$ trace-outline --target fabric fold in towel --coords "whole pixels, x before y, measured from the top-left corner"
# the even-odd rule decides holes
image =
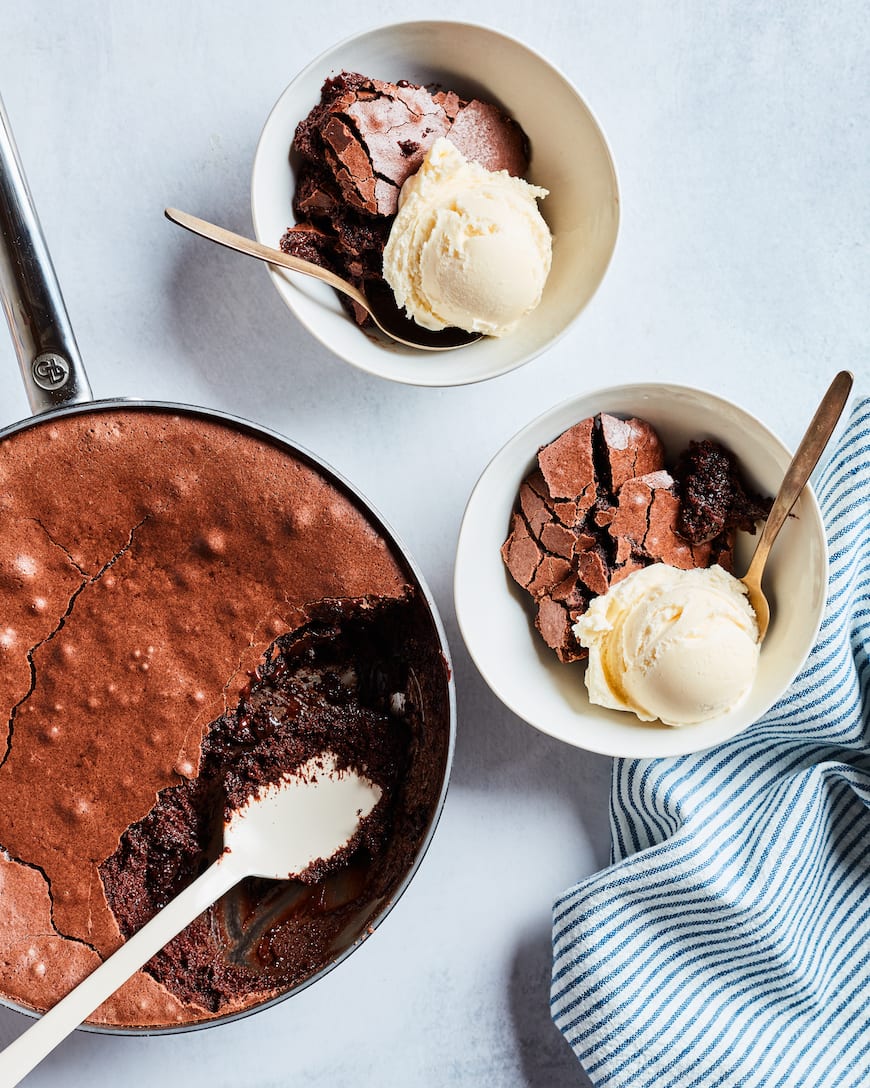
[[[675,760],[615,760],[611,793],[612,865],[566,891],[554,905],[551,1012],[596,1087],[631,1088],[856,1088],[870,1084],[870,556],[870,398],[857,404],[816,489],[826,526],[830,552],[828,600],[819,638],[799,677],[777,706],[741,735],[713,749]]]

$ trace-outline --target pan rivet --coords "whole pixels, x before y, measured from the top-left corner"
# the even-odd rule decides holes
[[[40,388],[50,391],[58,389],[66,384],[70,375],[70,365],[66,359],[55,353],[43,353],[35,358],[32,364],[31,369],[34,380]]]

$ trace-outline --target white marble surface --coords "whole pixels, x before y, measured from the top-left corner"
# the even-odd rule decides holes
[[[470,388],[424,390],[389,384],[353,371],[325,353],[284,309],[262,268],[183,235],[164,221],[161,208],[171,203],[247,233],[249,172],[260,125],[284,85],[309,59],[346,34],[395,19],[436,14],[375,0],[364,8],[338,0],[320,0],[300,19],[301,5],[275,2],[112,3],[0,0],[0,84],[96,396],[131,395],[204,404],[265,423],[314,450],[354,480],[410,546],[435,592],[451,640],[458,688],[459,737],[451,789],[440,828],[417,878],[382,928],[339,970],[288,1002],[229,1026],[172,1037],[115,1038],[77,1032],[26,1082],[33,1085],[355,1085],[489,1085],[551,1088],[588,1083],[548,1016],[549,911],[556,893],[606,862],[608,762],[541,737],[500,707],[477,676],[456,630],[451,598],[451,555],[466,496],[489,457],[526,421],[564,397],[605,383],[653,378],[705,385],[750,407],[793,445],[833,371],[851,367],[863,392],[870,391],[867,309],[870,285],[868,17],[861,0],[773,2],[556,2],[540,5],[442,0],[437,15],[494,24],[547,55],[577,83],[608,133],[620,175],[624,217],[615,259],[601,291],[567,337],[552,352],[508,376]],[[27,407],[9,341],[0,334],[0,427],[27,415]],[[0,1044],[15,1038],[27,1021],[0,1009]]]

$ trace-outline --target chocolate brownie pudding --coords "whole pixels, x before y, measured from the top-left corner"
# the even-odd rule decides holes
[[[532,597],[536,605],[535,625],[546,643],[564,663],[587,656],[571,629],[593,597],[601,595],[632,572],[657,561],[682,569],[720,565],[730,572],[737,530],[754,532],[756,521],[766,516],[771,502],[752,492],[745,483],[733,454],[715,441],[692,442],[680,456],[672,474],[666,465],[663,444],[651,424],[638,418],[622,419],[604,413],[582,420],[538,452],[537,466],[521,486],[501,556],[512,576]]]
[[[476,99],[466,100],[453,92],[419,86],[403,80],[393,84],[346,71],[324,83],[320,102],[297,127],[292,147],[300,161],[293,207],[297,222],[280,240],[284,251],[329,268],[365,292],[372,287],[383,292],[383,252],[397,208],[400,186],[421,167],[424,157],[438,137],[447,137],[466,158],[479,163],[490,171],[505,170],[518,177],[525,175],[529,161],[528,139],[520,126],[493,104]],[[369,322],[366,312],[341,296],[361,326]]]
[[[92,410],[34,424],[0,442],[0,698],[7,727],[0,760],[0,995],[38,1010],[52,1005],[213,859],[222,811],[254,783],[276,779],[325,747],[379,783],[386,802],[336,872],[316,874],[315,884],[246,882],[195,923],[96,1012],[95,1022],[141,1028],[195,1023],[266,1000],[328,964],[361,935],[407,872],[431,820],[447,760],[446,670],[432,620],[400,558],[350,495],[313,465],[263,438],[203,417],[132,407]]]

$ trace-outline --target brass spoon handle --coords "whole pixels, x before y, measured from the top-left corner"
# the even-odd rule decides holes
[[[786,472],[765,524],[744,580],[760,585],[762,572],[771,548],[780,530],[808,480],[832,434],[846,404],[853,382],[853,375],[848,371],[840,371],[831,383],[810,423]]]
[[[367,285],[368,297],[352,284],[326,269],[277,249],[271,248],[174,208],[165,208],[165,216],[171,221],[201,236],[240,253],[262,260],[272,265],[301,273],[321,281],[347,296],[368,313],[376,327],[393,341],[416,350],[432,352],[442,352],[464,347],[481,339],[483,334],[455,328],[433,330],[419,325],[397,306],[393,293],[387,284],[373,280]]]
[[[364,295],[351,284],[328,270],[279,250],[267,246],[174,208],[166,208],[164,214],[170,220],[192,232],[233,250],[277,266],[315,278],[342,292],[370,313],[371,308]]]

